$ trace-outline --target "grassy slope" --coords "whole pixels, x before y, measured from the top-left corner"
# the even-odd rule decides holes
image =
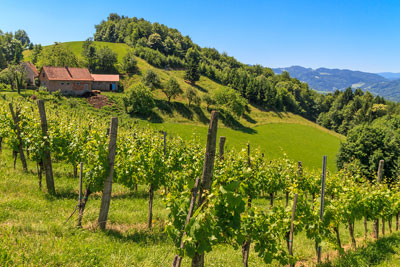
[[[172,242],[163,231],[167,218],[167,212],[158,191],[155,195],[154,211],[154,226],[152,230],[146,230],[147,200],[146,187],[139,187],[138,192],[132,192],[117,184],[113,184],[113,193],[107,229],[104,233],[94,227],[100,207],[100,194],[93,195],[89,199],[85,212],[82,229],[75,228],[77,213],[73,216],[69,222],[65,222],[77,203],[78,185],[77,179],[71,177],[71,167],[64,164],[54,163],[57,196],[53,197],[37,189],[37,177],[35,172],[23,173],[19,160],[15,171],[12,167],[12,158],[10,149],[5,149],[0,156],[0,236],[0,266],[35,266],[169,266],[174,255]],[[386,266],[394,266],[389,263],[399,263],[398,256],[400,241],[398,233],[376,243],[367,243],[367,249],[359,248],[356,253],[351,252],[339,262],[341,266],[363,266],[380,263]],[[241,252],[228,245],[219,245],[205,257],[207,266],[241,266]],[[311,265],[315,262],[313,241],[306,238],[304,233],[294,235],[294,252],[300,259],[302,264]],[[330,245],[323,242],[323,261],[328,255],[331,260],[336,254]],[[355,232],[359,247],[362,243],[363,225],[361,221],[356,223]],[[264,266],[252,248],[249,260],[250,266]],[[340,229],[343,244],[348,249],[350,240],[347,229],[343,225]],[[253,204],[261,209],[269,209],[269,199],[256,199]],[[283,199],[279,195],[276,204],[283,205]],[[34,163],[28,162],[29,170],[35,170]],[[182,266],[190,266],[189,261],[186,257]],[[372,231],[372,222],[368,224]],[[273,266],[279,266],[276,262]]]
[[[328,155],[328,166],[329,170],[335,170],[335,160],[342,136],[317,125],[297,115],[290,113],[279,113],[263,111],[250,105],[250,113],[236,122],[236,131],[229,127],[224,127],[219,130],[219,134],[227,136],[227,145],[239,149],[244,148],[247,142],[251,143],[253,148],[258,148],[269,157],[274,158],[281,157],[285,152],[290,159],[303,161],[305,167],[320,168],[322,155]],[[166,98],[161,91],[157,90],[154,94],[159,101],[157,113],[161,117],[151,122],[144,120],[139,120],[139,124],[144,125],[167,131],[171,134],[176,134],[186,138],[197,135],[203,142],[207,128],[208,119],[210,115],[205,106],[198,108],[189,108],[183,104],[186,100],[182,97],[177,98],[171,106],[166,103]],[[139,71],[136,75],[124,78],[123,84],[135,84],[141,82],[141,77],[146,70],[153,69],[164,83],[171,77],[175,77],[184,90],[190,87],[183,79],[184,71],[159,69],[152,66],[142,59],[137,58]],[[198,93],[201,95],[208,92],[210,93],[223,86],[203,76],[197,83]],[[126,44],[94,42],[98,47],[107,45],[117,53],[120,61],[128,48]],[[77,57],[81,58],[82,41],[64,43]],[[108,93],[116,99],[121,98],[121,94]],[[25,59],[29,60],[29,51],[25,51]]]

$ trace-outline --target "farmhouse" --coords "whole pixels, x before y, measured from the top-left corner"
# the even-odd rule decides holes
[[[39,73],[35,65],[30,62],[23,62],[22,65],[23,66],[26,73],[26,79],[28,87],[32,88],[33,87],[35,86],[35,77],[36,79],[39,75]]]
[[[94,78],[92,88],[93,90],[110,91],[114,91],[118,90],[119,77],[118,73],[117,75],[101,74],[92,74],[93,80]]]
[[[87,68],[56,67],[44,66],[40,72],[39,77],[41,87],[42,86],[47,87],[50,92],[60,90],[62,94],[67,95],[83,95],[91,91],[92,85],[94,79]]]

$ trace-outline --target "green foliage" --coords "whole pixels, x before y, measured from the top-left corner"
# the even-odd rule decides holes
[[[14,38],[19,41],[21,42],[23,48],[26,48],[31,44],[30,39],[28,35],[25,30],[18,29],[14,34]]]
[[[191,103],[195,103],[196,105],[200,105],[201,101],[201,99],[198,95],[196,90],[192,87],[190,87],[186,90],[185,97],[186,97],[188,101],[188,105],[191,106]]]
[[[199,80],[200,76],[199,67],[200,55],[198,50],[193,48],[189,48],[187,52],[185,57],[186,65],[185,75],[184,78],[189,81],[190,81],[191,84],[195,84],[195,82]]]
[[[69,67],[79,67],[80,65],[79,61],[78,60],[71,50],[70,50],[62,44],[57,43],[47,49],[43,49],[40,53],[37,59],[37,65],[39,68],[44,66]]]
[[[129,74],[136,73],[137,71],[137,61],[135,57],[135,53],[131,48],[122,59],[121,68],[125,73],[131,73]]]
[[[216,104],[222,107],[225,107],[234,114],[239,117],[241,117],[244,113],[247,105],[247,101],[243,98],[242,98],[238,92],[230,88],[223,87],[218,90],[214,92],[213,98]]]
[[[118,61],[117,56],[117,55],[112,49],[107,46],[104,46],[97,49],[96,56],[96,62],[95,66],[96,72],[101,73],[114,73],[116,72],[116,68],[115,66]]]
[[[183,94],[183,91],[180,86],[178,82],[174,78],[170,78],[163,88],[162,89],[162,90],[168,99],[168,101],[169,103],[172,97],[173,99],[182,94]]]
[[[149,68],[143,76],[142,79],[143,84],[147,86],[153,90],[161,87],[161,82],[159,77],[157,74],[157,73],[150,69]]]
[[[82,45],[82,55],[87,62],[88,69],[91,71],[95,70],[96,64],[96,60],[97,54],[96,56],[97,51],[95,45],[94,47],[92,39],[88,38]]]
[[[133,114],[138,115],[149,115],[155,106],[152,91],[145,86],[140,84],[129,89],[128,95],[123,98],[125,108],[127,113],[133,115]]]
[[[364,125],[358,126],[351,130],[348,134],[346,141],[342,143],[337,158],[337,164],[339,169],[343,168],[345,164],[355,160],[357,160],[362,171],[365,176],[372,180],[375,176],[378,168],[379,160],[385,160],[384,175],[386,178],[391,180],[396,179],[399,173],[400,148],[400,138],[399,133],[390,128],[390,123],[387,121],[387,126],[383,127],[380,125]]]

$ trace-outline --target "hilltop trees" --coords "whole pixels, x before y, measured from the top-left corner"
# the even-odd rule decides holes
[[[185,75],[184,78],[189,81],[193,86],[197,80],[198,81],[200,77],[199,68],[199,64],[200,56],[199,51],[193,48],[189,48],[187,52],[185,57],[186,65]]]

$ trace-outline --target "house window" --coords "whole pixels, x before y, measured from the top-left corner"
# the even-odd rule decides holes
[[[43,72],[42,76],[45,77],[45,73]]]
[[[67,82],[66,85],[69,85],[71,83]]]
[[[61,82],[61,85],[64,85],[64,82]]]
[[[76,82],[76,85],[80,85],[80,82]]]

